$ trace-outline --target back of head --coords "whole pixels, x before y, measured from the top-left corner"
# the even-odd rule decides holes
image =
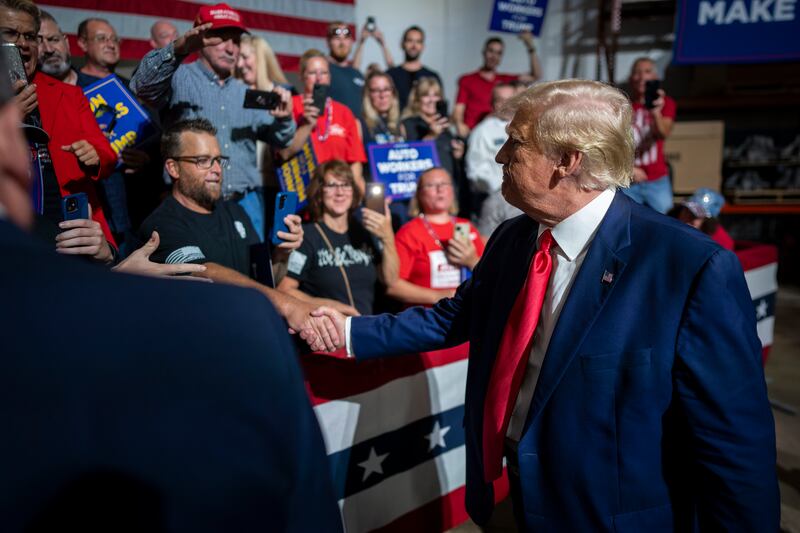
[[[578,177],[580,186],[587,190],[601,190],[618,187],[627,187],[631,181],[634,155],[634,143],[631,127],[632,109],[628,99],[621,91],[607,84],[595,81],[574,79],[548,82],[535,85],[511,99],[503,109],[504,116],[514,112],[514,118],[527,121],[527,135],[549,157],[560,159],[562,155],[573,152],[581,152],[583,159]]]

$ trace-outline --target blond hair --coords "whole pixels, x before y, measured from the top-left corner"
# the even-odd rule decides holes
[[[273,50],[267,41],[260,37],[247,34],[242,34],[241,39],[241,44],[249,44],[253,49],[255,57],[256,73],[256,89],[261,90],[270,90],[274,84],[288,84],[288,80],[282,70],[275,54]],[[241,75],[237,70],[237,78],[241,79]]]
[[[583,157],[577,178],[580,186],[585,190],[602,190],[619,187],[628,187],[633,176],[634,142],[632,131],[632,109],[628,99],[621,91],[607,84],[595,81],[571,79],[548,82],[535,85],[511,99],[504,107],[504,111],[514,111],[517,118],[522,113],[527,113],[528,124],[523,125],[524,142],[534,142],[545,155],[559,161],[565,153],[580,152]]]
[[[424,77],[416,81],[412,87],[408,102],[400,117],[401,119],[405,119],[414,116],[420,115],[421,102],[421,98],[433,88],[441,98],[442,92],[442,88],[436,79],[431,77]]]
[[[398,96],[394,83],[391,77],[384,72],[374,72],[367,76],[364,86],[362,101],[362,115],[369,131],[374,132],[376,127],[381,120],[380,116],[373,106],[369,94],[369,89],[371,81],[376,78],[383,78],[387,80],[392,90],[392,104],[388,112],[385,122],[388,129],[393,135],[399,135],[399,122],[400,116]]]

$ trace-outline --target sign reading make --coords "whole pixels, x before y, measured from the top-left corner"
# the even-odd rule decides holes
[[[407,199],[413,197],[416,191],[418,178],[424,171],[439,165],[439,159],[434,141],[420,141],[418,142],[404,143],[370,144],[368,148],[370,166],[373,180],[383,182],[386,186],[388,195],[393,199]]]
[[[726,63],[747,63],[800,60],[800,23],[797,10],[797,0],[679,0],[678,12],[676,18],[676,34],[673,61],[680,64]]]
[[[547,0],[495,0],[489,30],[501,32],[514,33],[529,31],[537,36],[540,34],[547,4]]]

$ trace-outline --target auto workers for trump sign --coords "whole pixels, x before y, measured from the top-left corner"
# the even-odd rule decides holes
[[[676,18],[676,35],[674,47],[673,61],[678,64],[749,63],[800,60],[800,23],[797,10],[797,0],[679,0]]]
[[[495,0],[489,30],[510,33],[517,33],[528,31],[537,36],[540,34],[547,4],[547,0]]]
[[[423,172],[440,164],[437,149],[434,141],[417,141],[419,142],[376,144],[369,144],[368,149],[370,165],[373,180],[385,183],[387,194],[394,200],[412,198],[416,191],[418,179]]]

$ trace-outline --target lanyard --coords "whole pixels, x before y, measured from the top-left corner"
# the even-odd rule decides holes
[[[436,244],[444,252],[445,248],[430,224],[423,213],[420,213],[419,217],[420,217],[427,231]],[[451,222],[455,225],[455,221],[454,217],[451,217]]]

